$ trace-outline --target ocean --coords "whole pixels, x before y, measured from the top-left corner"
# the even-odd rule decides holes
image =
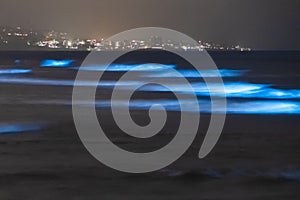
[[[100,199],[233,199],[298,199],[300,195],[298,189],[300,182],[300,162],[299,158],[300,128],[300,51],[208,52],[219,70],[213,70],[204,65],[200,73],[185,60],[171,53],[160,51],[138,51],[127,54],[119,58],[107,69],[99,83],[84,80],[80,82],[80,87],[88,87],[98,84],[95,102],[98,119],[108,138],[115,144],[126,150],[141,153],[157,150],[172,141],[180,123],[181,112],[200,113],[201,117],[198,133],[193,143],[180,159],[163,169],[154,172],[141,174],[128,174],[114,170],[99,162],[89,154],[78,137],[72,115],[72,95],[74,82],[79,67],[89,52],[69,51],[1,51],[0,56],[0,153],[1,199],[41,199]],[[154,138],[140,139],[134,138],[123,133],[114,121],[111,109],[111,99],[116,85],[123,92],[131,91],[136,85],[147,83],[148,80],[163,80],[172,85],[173,90],[157,84],[147,84],[138,88],[130,99],[130,114],[134,121],[143,127],[152,122],[147,112],[154,105],[162,105],[168,115],[166,124]],[[198,159],[198,153],[209,124],[212,114],[226,114],[227,114],[223,131],[218,142],[210,154],[202,159]],[[221,107],[211,110],[211,96],[222,98],[225,92],[227,102],[226,111]],[[104,66],[100,64],[81,68],[88,73],[104,72]],[[121,110],[126,109],[126,99],[116,99],[114,105]],[[128,71],[133,71],[134,80],[117,81]],[[220,84],[214,81],[219,74],[223,77],[224,89],[220,91]],[[199,104],[199,110],[191,104],[191,95],[195,95]],[[177,80],[181,78],[188,80],[191,86],[187,87]],[[174,92],[182,95],[183,111]],[[208,90],[205,78],[211,81],[212,90]],[[77,102],[83,106],[89,106],[91,102]],[[99,52],[105,55],[112,52]]]

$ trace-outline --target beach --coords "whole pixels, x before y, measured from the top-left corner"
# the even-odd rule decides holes
[[[45,59],[60,60],[74,60],[72,67],[79,66],[88,53],[84,52],[0,52],[0,69],[31,69],[30,73],[0,75],[0,110],[0,199],[7,199],[132,199],[265,199],[298,199],[300,195],[299,189],[300,179],[300,137],[299,133],[300,129],[298,108],[299,98],[291,96],[291,92],[300,89],[299,81],[300,69],[300,52],[214,52],[210,54],[218,67],[228,70],[248,70],[246,75],[240,77],[230,76],[225,79],[232,83],[263,84],[273,84],[275,87],[267,85],[261,88],[263,92],[257,93],[257,97],[230,96],[229,111],[221,137],[211,153],[202,160],[197,157],[212,114],[204,111],[201,115],[201,123],[197,136],[192,145],[182,157],[166,168],[153,172],[142,174],[131,174],[117,171],[106,166],[95,159],[84,147],[77,134],[72,115],[72,82],[75,78],[77,71],[66,68],[40,67],[40,63]],[[158,135],[154,138],[142,143],[123,134],[114,124],[109,108],[100,103],[96,110],[100,120],[113,143],[131,151],[146,152],[151,149],[157,149],[172,140],[176,131],[174,126],[179,120],[179,112],[172,108],[168,113],[169,125]],[[184,65],[177,60],[156,56],[161,53],[150,54],[154,57],[140,56],[143,52],[125,63],[158,61],[168,64]],[[239,106],[248,101],[268,103],[288,103],[296,107],[285,107],[274,112],[267,112],[279,107],[261,107],[254,109]],[[141,92],[134,98],[138,100],[147,98],[160,100],[172,98],[171,94],[160,91],[160,97],[155,96],[157,91]],[[136,106],[132,111],[132,115],[141,124],[149,122],[147,109]],[[112,88],[103,87],[98,90],[96,96],[99,101],[109,100]],[[110,71],[103,79],[113,81],[120,75]],[[285,98],[274,97],[275,92],[287,92]],[[200,100],[207,100],[206,96],[200,96]],[[266,93],[271,97],[265,98]],[[120,58],[119,63],[124,63]]]

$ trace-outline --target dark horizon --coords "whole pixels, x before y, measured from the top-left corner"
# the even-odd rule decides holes
[[[2,0],[0,16],[0,24],[14,27],[19,26],[26,28],[43,29],[56,29],[74,33],[75,36],[86,37],[106,38],[119,32],[138,27],[155,26],[169,28],[182,32],[196,39],[228,45],[234,44],[238,44],[259,50],[300,50],[300,1],[294,0],[287,1],[279,0],[265,0],[261,1],[257,0],[247,1],[230,0],[226,1],[214,0],[204,0],[198,1],[190,0],[186,1],[178,0],[167,0],[160,2],[157,0],[143,2],[136,0],[127,0],[122,2],[114,0],[84,0],[86,1],[77,0],[72,2],[64,0],[60,1],[56,0],[48,1],[28,0],[24,1],[10,0]]]

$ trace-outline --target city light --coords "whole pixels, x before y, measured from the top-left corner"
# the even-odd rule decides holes
[[[119,51],[126,50],[149,49],[169,50],[184,51],[203,51],[204,49],[218,51],[251,51],[251,49],[247,47],[243,47],[240,45],[236,45],[226,46],[224,45],[199,41],[199,44],[192,44],[173,41],[169,40],[165,41],[158,36],[151,36],[147,39],[141,40],[136,39],[120,41],[108,41],[103,39],[79,38],[72,38],[69,34],[65,32],[61,32],[53,30],[49,31],[33,31],[32,29],[26,30],[19,27],[15,28],[3,28],[2,31],[6,37],[0,37],[0,43],[8,45],[17,43],[24,48],[45,49],[55,49],[82,50],[86,50],[90,51],[94,50],[99,51]]]

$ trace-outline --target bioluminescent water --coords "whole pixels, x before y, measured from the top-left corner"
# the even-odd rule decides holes
[[[4,75],[15,74],[27,74],[32,72],[32,70],[30,69],[0,69],[0,75]]]
[[[268,84],[228,81],[227,77],[237,77],[242,80],[249,70],[233,70],[229,69],[211,70],[202,70],[199,72],[195,70],[181,69],[176,69],[184,78],[196,78],[190,82],[192,87],[185,85],[178,84],[175,78],[183,78],[172,71],[177,66],[151,63],[146,64],[113,64],[108,67],[99,65],[93,66],[85,66],[80,69],[92,72],[96,71],[127,72],[125,71],[143,72],[134,74],[136,77],[131,81],[101,80],[100,82],[88,80],[82,80],[77,82],[78,86],[93,87],[93,86],[102,87],[106,87],[112,89],[116,86],[125,92],[130,91],[137,85],[145,85],[137,90],[140,92],[149,92],[158,94],[163,92],[168,93],[173,92],[186,94],[187,99],[183,101],[185,106],[186,112],[199,112],[194,107],[189,100],[189,95],[198,95],[201,112],[211,113],[211,103],[208,97],[211,96],[222,97],[227,96],[228,102],[227,113],[232,114],[300,114],[300,89],[283,89],[275,88],[272,83]],[[27,73],[32,73],[31,69],[1,69],[0,74],[0,84],[14,84],[44,86],[61,86],[74,87],[74,80],[70,79],[49,79],[21,77],[11,77],[10,74]],[[143,110],[150,109],[154,104],[161,105],[168,111],[180,111],[180,106],[177,100],[168,99],[162,100],[155,99],[149,100],[132,100],[129,105],[131,109],[139,109]],[[59,67],[68,67],[73,64],[73,60],[44,60],[40,66]],[[224,78],[224,85],[212,82],[208,85],[199,78],[212,78],[220,76]],[[168,87],[152,84],[146,84],[152,80],[163,78],[165,83],[170,84],[173,91],[169,91]],[[100,108],[106,108],[110,107],[110,101],[96,101],[96,106]],[[118,105],[122,110],[127,106],[126,102],[119,100]],[[91,102],[80,102],[84,105],[91,105]],[[54,100],[50,104],[61,104]],[[221,112],[221,108],[217,109],[213,112]],[[71,104],[70,100],[67,104]]]
[[[72,60],[43,60],[40,65],[42,67],[71,67],[74,61]]]
[[[4,77],[0,77],[0,83],[15,84],[27,85],[48,86],[68,86],[73,87],[74,85],[74,80],[65,80],[49,79],[29,78],[20,78]],[[112,81],[100,81],[102,82],[92,81],[87,80],[85,81],[78,81],[76,85],[81,86],[91,87],[97,85],[95,86],[104,87],[113,87],[117,85],[119,86],[123,86],[124,89],[129,88],[139,83],[138,81],[118,81],[120,82]]]
[[[132,71],[143,72],[154,72],[152,73],[148,73],[143,77],[156,78],[174,78],[179,77],[177,73],[173,73],[175,72],[168,69],[172,69],[176,68],[176,65],[171,65],[151,63],[146,63],[148,64],[130,64],[132,65],[126,64],[114,64],[107,66],[102,65],[86,66],[81,67],[80,70],[89,71],[99,71],[122,72]],[[238,77],[243,75],[248,71],[246,70],[235,70],[225,69],[221,69],[219,70],[200,70],[199,72],[196,70],[177,70],[180,74],[186,78],[191,78],[212,77]],[[79,69],[79,67],[74,67],[76,68],[70,68],[73,69]]]
[[[220,84],[216,83],[210,83],[209,87],[203,82],[197,82],[191,83],[192,89],[186,85],[182,85],[170,82],[172,85],[173,92],[178,92],[188,94],[195,94],[198,96],[225,96],[229,98],[252,98],[275,99],[296,99],[300,98],[300,90],[296,89],[279,89],[273,88],[268,84],[242,83],[243,82],[225,82],[224,86]],[[0,83],[20,84],[31,85],[66,86],[74,86],[74,80],[59,80],[49,79],[27,78],[0,77]],[[85,80],[87,81],[78,81],[78,86],[96,86],[109,87],[113,88],[117,85],[120,86],[124,90],[129,90],[136,85],[143,83],[143,81],[104,81],[98,82]],[[146,85],[138,90],[141,91],[156,92],[170,92],[168,88],[158,85]]]
[[[274,101],[266,100],[264,101],[255,101],[239,102],[229,101],[227,104],[226,113],[229,114],[300,114],[300,102],[292,101]],[[142,100],[139,101],[138,100],[130,102],[130,109],[150,109],[154,105],[161,105],[168,111],[181,111],[180,107],[180,105],[177,100],[152,101]],[[206,113],[211,113],[210,100],[200,100],[199,103],[200,111]],[[195,110],[195,106],[192,103],[192,101],[186,100],[181,103],[184,104],[187,109],[182,111],[189,112],[199,112],[199,111]],[[215,111],[213,112],[218,113],[222,113],[223,109],[217,106]],[[117,103],[124,106],[127,104],[124,102],[119,102]]]
[[[274,101],[266,100],[264,101],[255,101],[239,102],[229,101],[227,104],[226,113],[229,114],[300,114],[300,102],[292,101]],[[210,100],[200,100],[199,103],[200,111],[195,110],[195,105],[191,102],[193,101],[185,100],[180,103],[184,104],[185,110],[181,110],[179,102],[176,100],[159,100],[155,101],[145,100],[134,100],[130,102],[130,108],[133,109],[146,109],[146,110],[150,109],[154,105],[161,105],[168,111],[175,111],[194,112],[198,112],[211,113]],[[216,110],[212,112],[219,113],[223,113],[223,109],[216,106]],[[111,104],[108,102],[102,102],[102,104],[99,102],[98,106],[108,106]],[[119,101],[118,104],[121,107],[125,108],[126,102]]]
[[[281,171],[278,173],[272,173],[272,175],[276,178],[284,179],[289,180],[296,181],[300,182],[300,171],[294,170],[283,170],[285,171]]]
[[[279,89],[273,88],[268,84],[242,83],[244,82],[224,82],[224,85],[217,83],[210,83],[209,87],[203,82],[195,82],[191,83],[192,89],[185,85],[174,85],[173,88],[175,88],[172,92],[179,92],[189,94],[195,94],[199,96],[221,96],[221,97],[225,96],[229,98],[256,98],[277,99],[293,99],[300,98],[300,90],[296,89]],[[168,88],[158,85],[148,85],[141,88],[140,91],[163,92],[170,92]]]
[[[245,75],[247,72],[247,70],[235,70],[225,69],[221,69],[219,70],[199,70],[201,71],[193,70],[177,70],[183,77],[188,78],[205,78],[224,77],[239,77]],[[145,75],[145,77],[152,78],[179,78],[180,76],[176,73],[173,72],[175,71],[167,71],[166,69],[166,71],[158,73],[154,73]]]
[[[108,66],[102,65],[84,66],[80,68],[80,70],[87,71],[103,71],[118,72],[137,71],[137,72],[142,71],[148,71],[150,72],[161,71],[176,68],[176,66],[174,65],[169,65],[152,63],[148,63],[146,64],[112,64]],[[71,68],[74,69],[79,69],[79,67],[75,67],[77,68]]]
[[[211,109],[211,104],[210,100],[204,99],[198,100],[200,110],[195,110],[195,106],[192,100],[186,99],[181,101],[175,100],[130,100],[129,104],[124,100],[114,100],[114,106],[121,110],[129,108],[133,110],[144,110],[155,109],[159,110],[163,109],[167,111],[181,112],[190,112],[217,113],[224,114],[224,111],[221,105],[218,108],[218,101],[215,102],[215,109],[213,112]],[[232,100],[228,100],[227,104],[226,113],[229,114],[300,114],[300,101],[290,101],[268,100],[251,100],[240,102]],[[69,105],[76,104],[84,107],[89,106],[93,106],[93,103],[89,101],[76,101],[72,102],[71,100],[47,100],[45,101],[32,101],[27,103],[39,104],[60,105]],[[105,100],[95,100],[95,106],[100,109],[111,109],[111,101]],[[179,107],[183,104],[183,108]]]
[[[42,125],[38,124],[28,123],[29,124],[23,123],[25,124],[19,123],[21,124],[16,123],[12,123],[10,124],[0,124],[0,134],[13,134],[25,132],[32,132],[37,131],[42,129]]]

